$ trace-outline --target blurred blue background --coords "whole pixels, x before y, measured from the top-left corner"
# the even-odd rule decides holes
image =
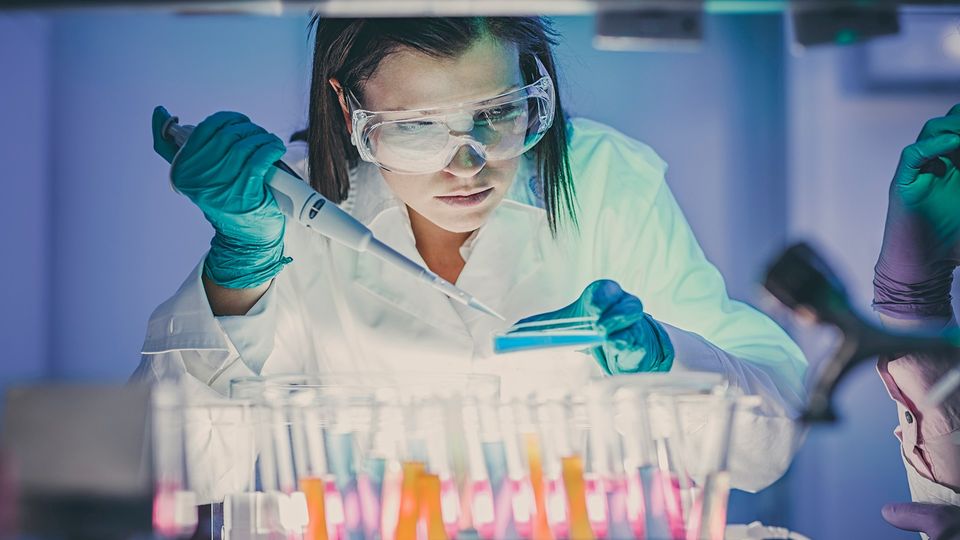
[[[187,16],[118,12],[0,14],[0,155],[5,196],[0,218],[3,241],[0,385],[40,379],[124,381],[137,364],[145,323],[153,308],[173,293],[205,251],[211,231],[198,210],[169,188],[165,163],[151,151],[150,112],[160,103],[190,124],[219,109],[239,110],[283,137],[305,125],[311,50],[305,16]],[[943,115],[960,97],[960,91],[940,80],[960,73],[960,59],[947,53],[958,18],[905,17],[902,35],[856,46],[796,49],[780,14],[708,15],[705,40],[698,52],[605,52],[592,49],[593,21],[590,17],[559,17],[561,85],[570,113],[603,121],[653,146],[670,164],[668,179],[707,255],[724,272],[732,295],[764,307],[756,284],[766,262],[792,238],[813,239],[845,277],[859,306],[870,309],[872,269],[881,239],[888,183],[902,147],[912,142],[926,118]],[[812,431],[785,479],[759,495],[735,494],[730,521],[784,525],[817,539],[917,537],[890,529],[878,515],[882,503],[910,498],[893,431],[896,411],[874,371],[864,367],[842,388],[842,424]],[[797,328],[784,321],[815,363],[824,356],[829,337],[816,329]],[[891,59],[908,47],[924,59],[925,65],[910,73]]]

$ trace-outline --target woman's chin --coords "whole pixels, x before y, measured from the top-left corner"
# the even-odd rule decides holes
[[[447,215],[438,215],[435,219],[431,219],[434,224],[447,231],[454,233],[467,233],[472,232],[480,228],[488,221],[491,211],[487,210],[485,211],[476,211],[453,216]]]

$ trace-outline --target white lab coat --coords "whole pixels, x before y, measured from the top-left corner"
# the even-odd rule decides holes
[[[285,254],[293,259],[248,314],[241,317],[214,317],[202,288],[199,264],[172,298],[160,305],[150,318],[137,379],[154,380],[165,375],[184,375],[198,394],[211,389],[226,394],[230,378],[254,374],[411,371],[496,373],[502,376],[503,393],[512,394],[543,386],[575,388],[602,374],[592,357],[581,353],[548,351],[511,356],[493,356],[490,334],[521,318],[567,306],[593,279],[610,278],[643,301],[646,311],[663,324],[676,350],[673,371],[720,372],[731,385],[764,400],[756,413],[738,415],[731,467],[733,487],[758,491],[776,480],[787,469],[798,437],[793,422],[802,403],[806,363],[801,351],[775,323],[749,306],[729,299],[721,275],[706,259],[664,180],[666,164],[648,147],[596,122],[579,119],[571,121],[570,159],[578,204],[579,234],[564,230],[556,240],[550,235],[546,215],[531,187],[529,163],[522,166],[509,196],[462,250],[466,264],[456,284],[508,318],[506,323],[460,306],[426,285],[368,255],[353,252],[293,223],[286,227]],[[353,173],[350,194],[342,207],[370,227],[378,238],[420,263],[405,208],[392,196],[377,168],[364,163]]]

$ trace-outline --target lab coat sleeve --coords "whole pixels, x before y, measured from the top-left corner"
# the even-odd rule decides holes
[[[901,444],[901,453],[906,465],[914,501],[939,503],[952,500],[955,505],[960,499],[960,437],[960,391],[946,397],[937,407],[923,409],[918,405],[934,384],[945,376],[955,366],[956,357],[924,354],[911,354],[895,358],[882,357],[878,362],[877,369],[888,392],[897,405],[898,425],[894,432]],[[899,314],[895,317],[878,310],[883,326],[906,332],[957,332],[956,318],[931,317]]]
[[[720,373],[734,387],[749,395],[757,395],[764,399],[759,412],[765,416],[797,418],[805,400],[803,382],[807,363],[799,348],[776,323],[750,306],[729,298],[721,274],[706,258],[666,184],[661,181],[641,228],[636,233],[636,254],[644,253],[629,266],[635,272],[630,281],[651,315],[663,324],[675,348],[674,371],[704,371]]]
[[[223,501],[225,495],[251,489],[248,484],[253,463],[253,447],[249,428],[240,421],[244,411],[227,407],[207,406],[228,395],[230,381],[235,378],[257,375],[272,348],[275,325],[275,290],[274,283],[244,317],[214,317],[201,282],[202,261],[174,295],[155,310],[149,321],[140,364],[131,378],[134,382],[155,383],[160,380],[178,380],[186,402],[201,402],[204,406],[188,409],[185,416],[184,445],[190,489],[196,494],[199,503]]]
[[[633,280],[650,314],[663,323],[675,349],[674,371],[703,371],[720,373],[730,385],[746,394],[759,396],[763,401],[755,412],[738,412],[735,419],[730,466],[733,486],[750,491],[762,489],[776,480],[786,471],[799,441],[800,433],[795,421],[804,400],[803,379],[806,364],[801,351],[773,321],[745,304],[731,300],[727,295],[723,280],[716,268],[706,260],[686,221],[666,185],[661,183],[642,229],[637,231],[637,254],[645,253],[632,266],[636,273]],[[660,249],[640,249],[642,245],[654,246]]]
[[[272,351],[276,325],[276,288],[274,283],[245,316],[217,317],[213,315],[201,281],[202,261],[192,272],[174,296],[159,306],[150,317],[140,364],[132,377],[134,381],[154,382],[163,378],[184,378],[191,394],[201,396],[211,389],[222,395],[227,395],[230,380],[237,377],[257,375]]]
[[[604,167],[588,171],[587,181],[603,184],[602,193],[585,198],[596,213],[585,212],[584,232],[592,235],[597,251],[593,259],[600,262],[593,275],[612,278],[641,299],[647,312],[662,323],[676,350],[672,371],[700,371],[721,373],[730,386],[761,398],[762,404],[754,411],[737,413],[730,467],[734,487],[750,491],[762,489],[780,477],[786,470],[801,436],[794,422],[805,399],[803,384],[806,362],[801,351],[779,326],[755,309],[728,297],[722,276],[705,256],[664,180],[666,165],[646,146],[618,134],[598,137],[590,147],[591,161]]]
[[[801,437],[795,422],[805,398],[802,384],[806,363],[802,353],[780,327],[753,308],[728,298],[722,277],[714,266],[707,261],[666,184],[661,183],[642,229],[637,231],[637,255],[642,254],[632,267],[636,273],[630,287],[634,284],[649,313],[662,323],[674,346],[675,356],[673,372],[694,371],[721,373],[729,385],[747,394],[758,396],[763,400],[755,412],[738,412],[735,419],[730,468],[734,486],[749,491],[762,489],[778,479],[787,469]],[[641,249],[641,245],[655,246],[660,249]]]

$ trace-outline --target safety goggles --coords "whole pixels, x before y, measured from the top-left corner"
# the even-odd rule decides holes
[[[555,88],[542,63],[536,58],[540,77],[536,82],[491,98],[447,107],[397,111],[364,111],[352,92],[348,93],[351,109],[352,141],[362,159],[389,171],[404,174],[424,174],[440,171],[448,165],[460,149],[467,146],[486,161],[502,161],[520,156],[538,143],[552,124],[554,117]]]

